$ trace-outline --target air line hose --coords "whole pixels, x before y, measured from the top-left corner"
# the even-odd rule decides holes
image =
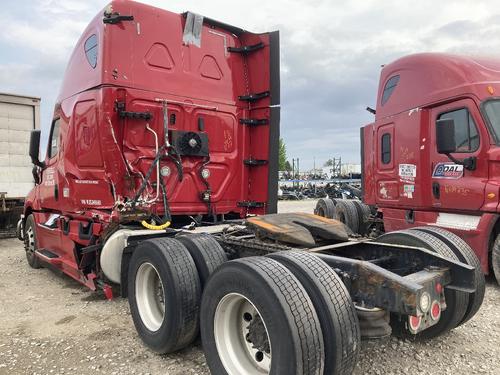
[[[146,228],[152,230],[162,230],[168,228],[171,224],[170,220],[165,223],[160,225],[154,225],[149,223],[145,220],[144,220],[140,223]]]

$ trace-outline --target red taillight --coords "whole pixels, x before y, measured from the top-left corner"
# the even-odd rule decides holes
[[[438,301],[434,301],[431,306],[431,312],[430,310],[431,316],[431,317],[434,321],[439,320],[441,313],[441,307]]]
[[[440,284],[442,283],[436,283],[435,288],[435,289],[438,294],[441,294],[443,289],[442,285]]]
[[[422,321],[421,317],[415,316],[409,316],[408,323],[409,321],[410,328],[414,333],[418,330],[420,326]]]

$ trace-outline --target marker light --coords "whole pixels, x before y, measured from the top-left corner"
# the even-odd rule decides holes
[[[441,313],[441,309],[440,305],[438,301],[434,301],[432,304],[431,309],[431,317],[434,321],[439,320]]]
[[[210,173],[209,169],[206,169],[206,168],[202,170],[201,173],[202,178],[207,179],[210,177]]]
[[[169,167],[167,166],[163,166],[160,170],[160,174],[164,177],[168,177],[169,176],[171,172]]]
[[[429,309],[431,305],[431,298],[429,294],[430,293],[424,292],[420,297],[419,303],[421,311],[423,312],[427,312]]]
[[[435,289],[438,294],[441,294],[443,289],[442,284],[438,283],[435,285]]]
[[[408,317],[408,321],[410,328],[410,330],[414,333],[416,333],[418,330],[420,326],[422,320],[421,317],[415,316],[410,316]]]

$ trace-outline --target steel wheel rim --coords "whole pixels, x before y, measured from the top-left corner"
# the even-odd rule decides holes
[[[136,273],[135,286],[135,296],[138,309],[142,322],[148,330],[154,332],[159,330],[163,322],[165,315],[165,304],[164,287],[158,272],[156,268],[151,263],[147,262],[142,264],[141,264]]]
[[[214,331],[215,341],[219,357],[225,369],[229,375],[270,374],[272,356],[271,343],[269,339],[269,334],[265,323],[256,307],[249,299],[238,293],[230,293],[223,297],[218,304],[214,317]],[[255,344],[249,339],[251,323],[259,320],[262,322],[267,340],[268,352],[259,348],[255,348]]]
[[[26,252],[28,256],[30,259],[34,257],[35,247],[35,241],[33,228],[31,226],[27,229],[26,233],[27,241],[27,247]]]

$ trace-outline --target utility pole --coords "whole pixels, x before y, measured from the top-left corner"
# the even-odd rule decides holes
[[[298,178],[300,181],[300,171],[299,162],[299,158],[297,158],[297,170]],[[301,184],[299,183],[298,183],[299,185]]]

